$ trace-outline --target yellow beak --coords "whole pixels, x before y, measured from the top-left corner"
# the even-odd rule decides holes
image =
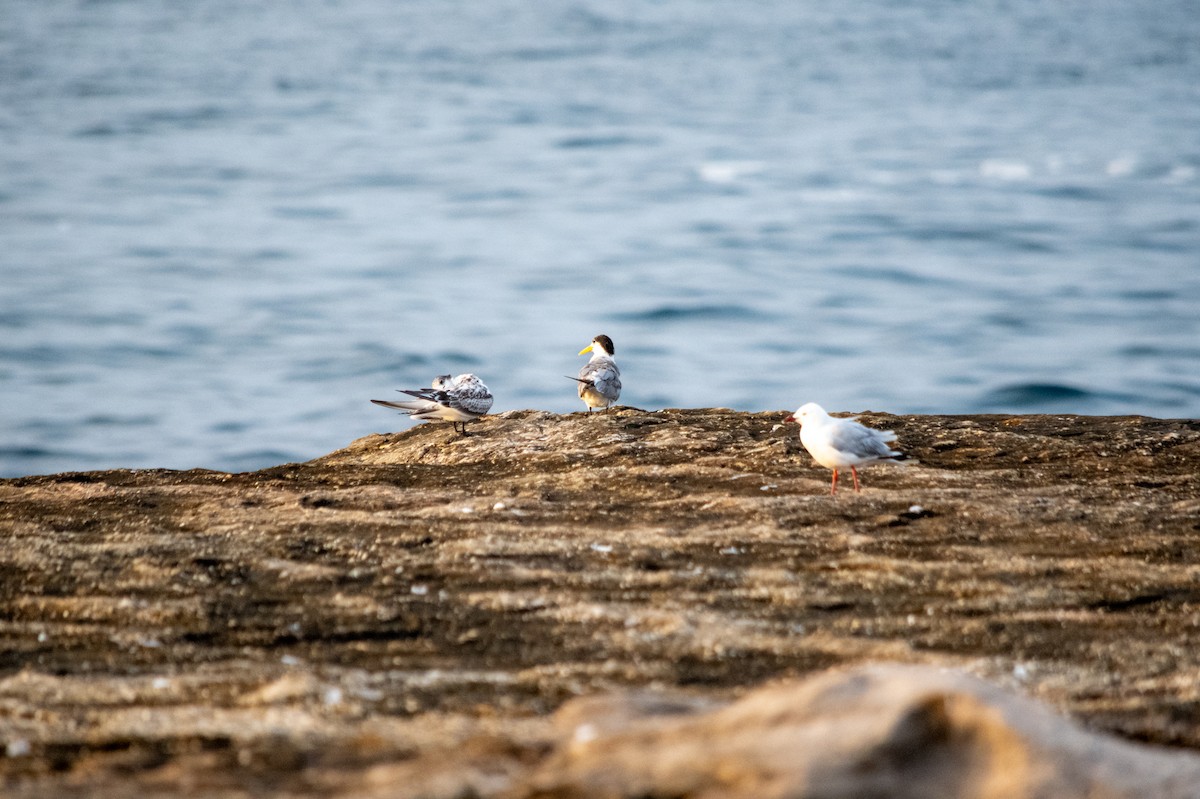
[[[592,351],[594,345],[590,344],[580,351],[577,355],[581,355]]]

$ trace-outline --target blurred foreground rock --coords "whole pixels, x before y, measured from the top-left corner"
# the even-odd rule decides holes
[[[747,414],[717,409],[646,412],[625,408],[599,415],[511,412],[483,420],[463,439],[445,425],[365,438],[323,458],[247,474],[125,470],[0,480],[0,777],[5,796],[209,796],[1198,796],[1195,753],[1200,734],[1200,425],[1195,421],[1059,416],[899,417],[867,413],[863,422],[894,429],[918,465],[864,470],[864,491],[828,496],[828,471],[815,467],[779,413]],[[1138,747],[1113,736],[1183,749]]]
[[[1084,731],[1040,705],[960,674],[926,667],[892,665],[831,672],[804,682],[788,682],[755,691],[730,706],[705,712],[652,695],[573,701],[558,714],[559,744],[516,793],[525,796],[657,796],[796,797],[922,799],[941,797],[1195,797],[1200,786],[1200,756],[1172,754]]]

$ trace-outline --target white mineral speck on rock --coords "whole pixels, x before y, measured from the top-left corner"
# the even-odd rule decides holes
[[[590,548],[596,552],[605,553],[609,553],[613,551],[613,547],[610,545],[593,543]]]
[[[31,748],[29,741],[19,737],[8,742],[6,746],[6,755],[11,758],[25,756],[30,754]]]
[[[423,585],[413,585],[410,589],[411,594],[421,596],[427,595],[428,590],[427,586]]]
[[[497,502],[493,505],[493,509],[498,511],[503,510],[507,508],[506,504],[502,502]]]

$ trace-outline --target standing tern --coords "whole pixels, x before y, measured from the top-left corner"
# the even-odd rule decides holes
[[[404,411],[412,417],[421,421],[443,420],[452,422],[455,432],[459,432],[458,424],[462,424],[461,435],[467,435],[466,423],[481,417],[489,411],[493,403],[493,397],[488,388],[476,375],[467,373],[456,376],[442,375],[434,378],[430,388],[400,391],[415,398],[411,400],[395,401],[371,400],[375,404]]]
[[[890,431],[882,431],[866,427],[852,418],[833,418],[817,403],[807,403],[785,419],[785,422],[798,422],[801,426],[800,436],[801,442],[817,463],[832,470],[831,496],[836,494],[839,469],[851,468],[855,491],[860,491],[857,467],[883,461],[896,462],[908,456],[889,448],[888,444],[896,440],[896,435]]]
[[[588,346],[581,350],[578,354],[593,353],[590,359],[580,370],[577,377],[568,379],[576,380],[578,384],[578,394],[588,407],[589,413],[594,408],[606,408],[617,402],[621,390],[620,371],[613,357],[615,350],[612,340],[606,335],[601,334],[596,336]]]

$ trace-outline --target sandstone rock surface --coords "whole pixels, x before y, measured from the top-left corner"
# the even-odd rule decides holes
[[[814,465],[778,413],[747,414],[718,409],[646,411],[622,408],[601,415],[510,412],[478,422],[469,438],[456,437],[446,425],[367,437],[321,459],[244,474],[125,470],[0,480],[0,776],[6,795],[207,796],[485,796],[588,795],[570,776],[573,735],[555,724],[599,694],[624,696],[593,707],[598,719],[628,701],[673,709],[627,723],[635,737],[665,720],[698,731],[701,719],[725,719],[761,694],[814,691],[805,679],[825,669],[884,662],[954,669],[952,682],[913,697],[893,688],[892,727],[949,740],[965,735],[957,721],[1033,707],[1027,696],[1097,733],[1179,748],[1154,750],[1085,737],[1084,782],[1109,773],[1092,794],[1044,793],[1035,779],[1028,795],[1188,796],[1187,781],[1153,780],[1132,759],[1187,776],[1200,732],[1200,422],[1133,417],[861,415],[867,424],[894,429],[918,465],[863,471],[864,492],[828,496],[828,472]],[[1001,729],[1036,775],[1047,744],[1020,723],[1021,711]],[[631,781],[638,795],[717,796],[730,789],[698,778],[681,791]],[[927,673],[883,670],[873,680],[910,679],[927,686]],[[978,780],[928,795],[966,796]],[[966,673],[1003,689],[963,685]],[[978,748],[944,755],[973,762]],[[791,734],[818,740],[795,722]]]
[[[890,799],[1054,797],[1195,797],[1200,786],[1200,756],[1168,754],[1083,730],[1040,705],[956,672],[916,666],[875,665],[827,672],[806,681],[788,681],[753,691],[739,701],[715,710],[696,710],[681,702],[671,705],[662,697],[622,696],[570,702],[558,715],[559,736],[555,750],[514,793],[524,796],[716,796],[767,799],[774,797],[886,797]]]

